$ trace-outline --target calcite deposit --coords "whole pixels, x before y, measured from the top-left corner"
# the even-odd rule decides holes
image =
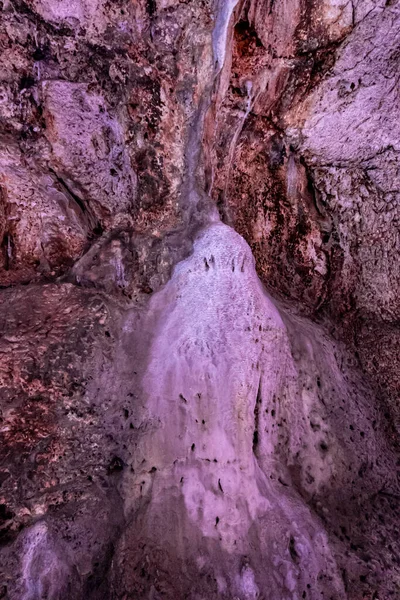
[[[0,396],[0,598],[7,600],[397,600],[400,596],[399,298],[400,4],[395,0],[0,0]]]

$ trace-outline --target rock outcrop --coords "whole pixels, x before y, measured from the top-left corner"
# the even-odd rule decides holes
[[[0,23],[0,293],[2,297],[0,357],[0,597],[9,600],[108,600],[147,599],[388,600],[400,595],[399,499],[399,368],[400,364],[398,231],[399,159],[399,3],[395,0],[281,0],[202,0],[197,2],[162,0],[75,0],[2,0]]]

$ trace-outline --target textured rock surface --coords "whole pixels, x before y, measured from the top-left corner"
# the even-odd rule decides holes
[[[362,366],[378,383],[397,411],[398,381],[397,372],[399,275],[397,262],[390,259],[398,254],[399,134],[398,123],[399,99],[399,6],[397,2],[359,3],[333,3],[325,9],[309,2],[304,7],[294,1],[286,3],[248,2],[238,13],[232,39],[232,60],[222,77],[212,133],[209,186],[225,218],[249,241],[256,258],[259,272],[266,284],[281,296],[295,300],[306,313],[330,318],[344,326],[340,336],[355,340]],[[380,350],[371,354],[362,339],[371,339],[372,330],[385,332]],[[389,344],[392,359],[388,360],[386,348]]]
[[[8,600],[247,599],[393,600],[400,596],[398,396],[399,388],[399,287],[397,198],[399,187],[399,4],[395,1],[228,0],[202,1],[3,0],[0,4],[0,281],[3,306],[0,322],[0,597]]]

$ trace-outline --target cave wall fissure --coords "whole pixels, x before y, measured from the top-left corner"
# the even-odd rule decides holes
[[[398,484],[398,215],[399,3],[395,1],[295,0],[105,1],[2,0],[0,22],[0,292],[3,297],[0,350],[0,597],[9,600],[125,600],[129,598],[252,599],[267,600],[397,598],[399,587]]]

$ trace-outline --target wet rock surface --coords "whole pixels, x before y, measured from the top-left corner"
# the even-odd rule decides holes
[[[211,127],[213,143],[206,143],[210,154],[209,187],[224,219],[238,230],[249,243],[256,258],[258,271],[265,284],[282,298],[294,300],[302,312],[323,319],[327,316],[342,328],[340,336],[360,347],[362,368],[380,382],[381,389],[396,412],[398,394],[396,361],[398,265],[388,258],[398,252],[398,218],[397,213],[399,168],[398,147],[399,3],[347,3],[318,6],[311,3],[254,3],[239,7],[231,38],[232,58],[222,75]],[[391,332],[385,338],[393,350],[392,370],[379,356],[385,355],[385,344],[370,356],[361,339],[380,329]]]
[[[2,0],[0,22],[0,292],[3,307],[0,322],[0,597],[9,600],[203,599],[328,600],[395,599],[400,595],[399,524],[398,367],[399,363],[398,296],[399,6],[397,1],[286,0],[214,1],[92,1]]]

